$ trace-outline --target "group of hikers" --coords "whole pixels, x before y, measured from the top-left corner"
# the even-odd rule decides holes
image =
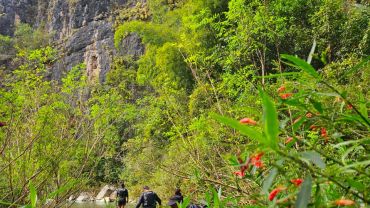
[[[143,192],[139,198],[136,208],[140,208],[141,206],[144,208],[156,208],[157,203],[161,206],[162,206],[162,202],[158,195],[147,186],[143,186]],[[116,203],[118,208],[124,208],[125,206],[128,202],[128,191],[125,187],[125,183],[121,183],[121,187],[117,189],[117,196]],[[170,198],[168,203],[167,204],[169,207],[174,208],[178,208],[177,204],[183,202],[183,197],[180,189],[178,187],[175,191],[174,195]],[[195,205],[196,204],[192,204],[186,207],[189,208],[203,208],[203,206]]]

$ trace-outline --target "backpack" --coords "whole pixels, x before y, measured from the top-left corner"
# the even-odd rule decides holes
[[[148,192],[144,192],[143,195],[144,201],[143,203],[144,207],[151,206],[155,206],[156,202],[155,196],[154,192],[150,191]]]
[[[119,188],[117,191],[117,195],[121,198],[126,198],[128,196],[128,192],[127,189],[123,188],[125,189]]]

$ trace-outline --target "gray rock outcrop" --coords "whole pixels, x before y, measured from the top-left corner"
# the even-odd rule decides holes
[[[0,0],[0,34],[12,36],[17,22],[27,23],[35,27],[43,27],[52,35],[52,39],[60,53],[59,61],[52,67],[51,74],[51,78],[59,80],[63,72],[80,63],[85,63],[88,77],[91,79],[97,79],[104,82],[105,75],[110,68],[112,59],[116,52],[113,42],[114,30],[113,32],[114,18],[114,12],[116,8],[126,6],[135,5],[137,0]],[[124,44],[120,50],[120,55],[130,55],[137,56],[143,54],[144,50],[140,39],[135,35],[131,35],[121,42]]]
[[[100,191],[96,197],[94,198],[97,200],[102,200],[106,197],[108,197],[109,200],[110,195],[115,191],[115,187],[107,185],[105,185]]]
[[[77,202],[81,202],[92,201],[94,200],[94,198],[92,194],[87,192],[82,192],[77,198],[75,201]]]

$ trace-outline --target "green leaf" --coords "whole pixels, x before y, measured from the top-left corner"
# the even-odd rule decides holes
[[[293,132],[296,132],[299,128],[307,119],[306,117],[301,117],[297,122],[293,124]]]
[[[323,201],[323,197],[322,195],[324,194],[321,194],[321,187],[319,183],[317,184],[316,185],[315,195],[314,198],[315,202],[313,203],[315,203],[315,207],[320,207],[321,204],[322,206]]]
[[[262,143],[265,143],[263,138],[262,133],[253,128],[240,124],[240,122],[235,120],[231,118],[226,117],[216,114],[212,114],[211,116],[216,120],[237,130],[243,135],[247,136],[252,139],[259,141]]]
[[[265,79],[270,78],[284,77],[291,76],[296,76],[300,75],[300,72],[284,72],[286,73],[273,74],[267,75],[263,77],[264,76],[254,76],[257,78],[267,78]]]
[[[200,171],[196,168],[195,167],[193,171],[195,171],[193,173],[195,180],[200,180],[201,178],[201,176]]]
[[[366,160],[368,161],[365,161],[353,163],[349,165],[345,166],[342,168],[343,170],[352,168],[353,167],[362,166],[366,167],[370,165],[370,160]]]
[[[311,196],[312,182],[312,178],[309,174],[304,180],[304,182],[302,183],[300,191],[299,191],[295,205],[296,208],[306,208],[308,205],[310,201]]]
[[[288,105],[290,106],[294,106],[298,107],[302,109],[306,109],[306,105],[303,103],[298,100],[300,99],[289,98],[291,99],[282,100],[283,103]]]
[[[214,189],[212,189],[213,195],[213,203],[214,201],[213,207],[217,208],[220,207],[220,203],[219,192]]]
[[[303,152],[302,151],[301,156],[304,158],[311,161],[314,164],[318,167],[322,169],[324,169],[326,166],[325,162],[322,159],[320,154],[314,151],[305,151],[307,152]]]
[[[364,121],[362,117],[357,115],[343,114],[341,118],[337,120],[340,121],[347,121],[345,122],[352,121],[357,122],[357,123],[362,125],[367,126],[366,121]]]
[[[29,185],[30,193],[29,198],[30,196],[31,206],[32,208],[36,208],[37,200],[37,195],[36,188],[30,181]]]
[[[335,97],[342,96],[340,94],[336,93],[328,93],[320,92],[316,92],[315,94],[320,96]]]
[[[342,146],[357,144],[357,143],[360,144],[370,144],[370,138],[364,138],[362,139],[354,140],[346,141],[339,143],[333,146],[334,148],[338,148]]]
[[[217,195],[219,199],[221,199],[222,193],[222,188],[221,186],[218,190],[218,195]]]
[[[365,99],[363,94],[361,93],[359,93],[360,98],[359,107],[359,112],[366,118],[368,118],[369,117],[367,107],[366,105],[367,103],[366,99]]]
[[[310,101],[315,109],[322,114],[323,112],[323,108],[321,103],[314,100],[315,99],[310,99]]]
[[[349,178],[346,179],[350,186],[356,189],[361,192],[362,190],[363,192],[366,188],[366,186],[361,182],[356,179],[356,180]]]
[[[262,192],[264,193],[268,193],[268,191],[271,186],[273,182],[273,181],[277,175],[278,174],[278,170],[277,168],[273,168],[269,173],[269,174],[266,178],[263,183]]]
[[[14,203],[12,203],[2,201],[0,201],[0,205],[7,205],[7,207],[10,207],[15,206],[19,207],[22,206]]]
[[[296,67],[301,69],[303,70],[312,76],[316,78],[320,78],[320,77],[317,71],[309,64],[305,61],[301,59],[291,55],[283,54],[281,56],[282,58],[287,60],[295,64]]]
[[[267,143],[270,148],[275,149],[277,148],[278,140],[279,128],[279,124],[278,117],[275,105],[270,98],[265,92],[260,89],[260,95],[262,99],[263,107],[263,121],[264,131],[267,137]]]
[[[185,197],[181,203],[176,202],[178,203],[177,204],[179,208],[186,208],[190,203],[190,198],[189,197]]]
[[[232,166],[240,166],[239,162],[236,156],[235,155],[231,155],[233,156],[228,157],[229,164]]]

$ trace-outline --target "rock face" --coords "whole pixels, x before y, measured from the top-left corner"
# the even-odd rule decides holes
[[[55,64],[51,72],[52,79],[60,79],[62,72],[69,69],[73,66],[82,63],[86,63],[87,73],[90,79],[98,79],[103,82],[106,72],[110,69],[110,65],[112,58],[116,52],[113,42],[113,36],[114,12],[117,7],[126,7],[135,5],[137,0],[0,0],[0,34],[12,36],[17,22],[27,23],[35,27],[43,26],[53,37],[53,41],[60,52],[59,62]],[[143,53],[144,49],[139,38],[133,35],[126,38],[120,54],[139,55]]]
[[[95,198],[97,200],[102,200],[106,197],[108,197],[109,198],[111,194],[115,191],[115,187],[107,185],[105,185],[98,194]]]
[[[86,192],[82,192],[77,198],[75,201],[78,202],[93,201],[94,199],[94,198],[91,193]]]

